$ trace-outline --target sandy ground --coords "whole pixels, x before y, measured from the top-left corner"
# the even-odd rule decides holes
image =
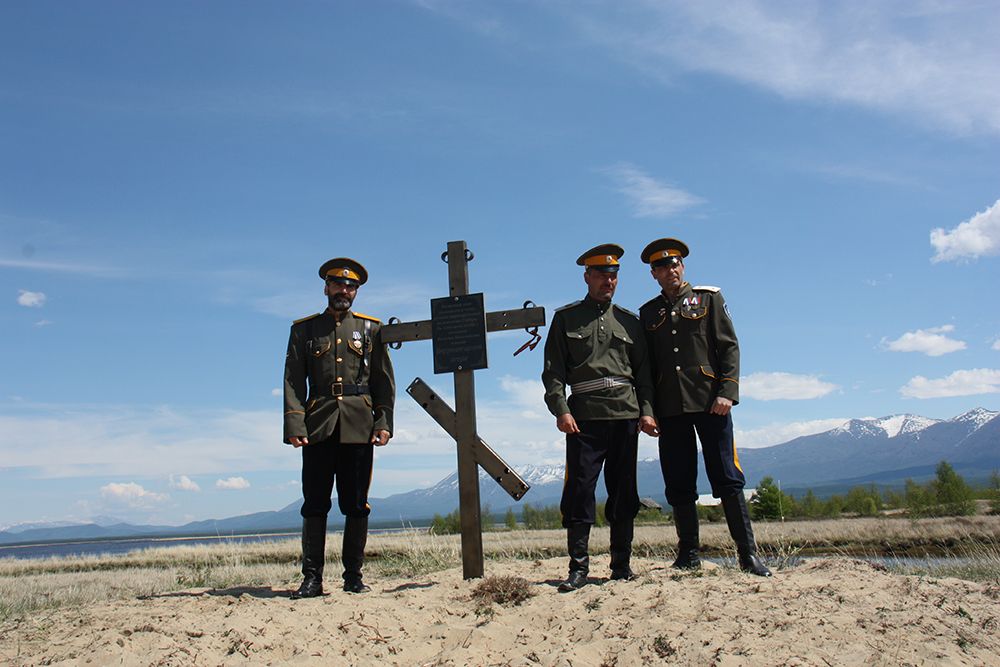
[[[677,664],[706,665],[1000,665],[1000,587],[964,581],[896,575],[863,561],[819,560],[761,579],[709,564],[701,573],[678,574],[659,561],[639,559],[633,563],[641,577],[635,582],[607,581],[607,556],[592,558],[592,585],[571,594],[559,594],[555,586],[564,575],[565,560],[487,562],[487,576],[517,575],[526,578],[534,595],[520,606],[479,606],[470,593],[478,581],[462,581],[460,568],[417,577],[370,581],[374,592],[364,595],[343,594],[328,575],[330,594],[318,599],[290,601],[284,588],[212,590],[197,589],[79,609],[52,610],[0,625],[0,661],[6,664],[185,665],[295,664],[338,665],[610,665]]]

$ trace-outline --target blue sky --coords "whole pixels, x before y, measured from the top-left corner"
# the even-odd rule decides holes
[[[0,524],[107,517],[167,524],[281,507],[298,497],[299,455],[281,441],[279,387],[289,322],[325,307],[316,268],[330,256],[355,256],[371,271],[355,308],[381,318],[426,319],[430,299],[447,293],[446,267],[438,258],[449,240],[465,239],[476,256],[470,267],[472,291],[484,291],[488,310],[518,307],[528,298],[550,310],[585,294],[576,256],[597,243],[616,242],[627,248],[616,301],[635,310],[658,289],[638,255],[648,240],[674,235],[691,245],[686,277],[693,283],[722,286],[741,338],[743,400],[735,412],[738,446],[763,446],[831,428],[846,418],[910,413],[945,419],[978,406],[1000,409],[1000,178],[1000,7],[982,2],[745,2],[419,2],[7,2],[0,10]],[[490,369],[477,372],[479,431],[512,465],[562,461],[562,440],[541,401],[541,349],[512,358],[525,333],[490,335]],[[393,353],[399,387],[396,438],[377,453],[373,497],[432,484],[454,469],[454,445],[402,390],[417,375],[448,396],[452,378],[433,374],[430,343],[412,343]],[[643,437],[642,456],[654,455],[654,441]]]

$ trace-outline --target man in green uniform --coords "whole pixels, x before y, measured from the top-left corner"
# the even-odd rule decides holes
[[[679,543],[674,568],[693,569],[700,567],[698,517],[696,505],[697,451],[695,432],[701,442],[706,471],[715,497],[721,499],[730,532],[737,546],[740,568],[763,577],[771,574],[758,557],[744,492],[745,479],[735,447],[731,408],[738,403],[739,348],[735,330],[719,287],[693,287],[684,280],[684,259],[689,253],[688,247],[678,239],[666,238],[651,242],[642,252],[641,261],[650,264],[652,275],[661,287],[661,293],[640,308],[640,318],[647,340],[655,386],[655,413],[659,431],[659,454],[668,503],[672,506]]]
[[[587,584],[589,532],[596,518],[595,489],[603,465],[608,496],[605,513],[611,528],[611,579],[632,580],[635,576],[630,567],[633,523],[639,507],[636,479],[638,429],[653,434],[652,387],[644,338],[637,315],[611,303],[618,281],[619,259],[625,252],[618,244],[602,244],[578,257],[577,264],[585,267],[586,298],[556,310],[545,344],[543,380],[547,407],[556,418],[557,429],[566,434],[567,459],[566,478],[560,507],[567,534],[569,576],[558,589],[566,593]]]
[[[284,442],[302,450],[303,529],[302,534],[302,584],[292,595],[293,599],[321,596],[327,519],[331,506],[331,492],[336,482],[339,509],[345,517],[342,552],[344,591],[362,593],[370,590],[361,579],[370,510],[368,495],[372,471],[374,446],[386,446],[392,434],[395,387],[392,365],[386,347],[380,342],[380,320],[350,310],[359,288],[368,279],[364,266],[350,258],[334,258],[323,264],[318,273],[323,280],[329,307],[323,312],[296,321],[291,327],[284,372]]]

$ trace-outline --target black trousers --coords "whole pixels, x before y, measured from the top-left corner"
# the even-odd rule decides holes
[[[698,471],[696,433],[702,444],[702,451],[707,475],[711,484],[713,497],[719,498],[742,492],[745,484],[745,478],[739,463],[735,447],[732,414],[723,416],[705,413],[690,413],[669,417],[658,417],[659,437],[659,457],[665,485],[666,499],[671,506],[695,503],[698,497],[696,482]]]
[[[596,517],[595,489],[603,466],[608,499],[604,513],[609,523],[635,519],[639,506],[636,477],[638,430],[638,419],[590,420],[576,422],[581,433],[566,435],[567,452],[566,477],[560,506],[563,526],[568,528],[572,524],[594,524]]]
[[[340,443],[338,427],[332,438],[302,447],[302,487],[304,500],[300,513],[305,518],[327,516],[332,506],[331,498],[333,487],[336,482],[339,510],[346,517],[367,517],[371,510],[368,504],[368,494],[372,474],[374,445],[369,443]]]

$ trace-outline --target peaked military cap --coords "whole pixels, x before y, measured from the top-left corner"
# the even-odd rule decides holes
[[[620,269],[618,260],[625,252],[623,248],[616,244],[601,244],[583,253],[576,261],[577,265],[584,266],[603,272],[610,273],[617,273]]]
[[[653,267],[661,266],[674,263],[678,259],[688,256],[689,252],[688,246],[680,240],[672,238],[662,238],[649,243],[641,253],[641,260],[645,263],[649,264]]]
[[[352,259],[344,257],[337,257],[329,260],[322,265],[319,270],[319,276],[325,280],[330,280],[348,285],[359,286],[364,284],[368,278],[367,270],[358,262]]]

